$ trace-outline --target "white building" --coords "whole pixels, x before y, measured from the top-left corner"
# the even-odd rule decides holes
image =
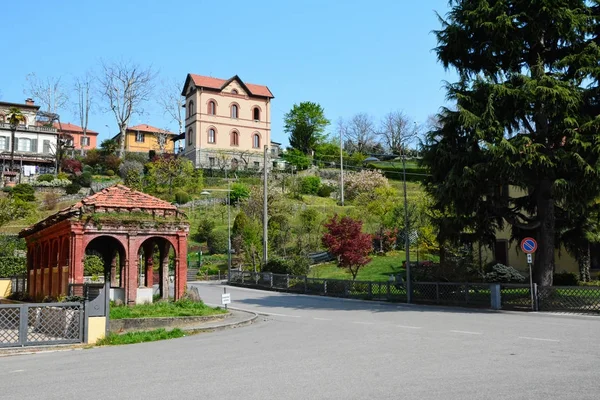
[[[37,122],[36,117],[40,107],[35,105],[33,100],[27,99],[24,104],[4,102],[0,102],[0,164],[2,173],[8,172],[10,166],[12,145],[11,140],[11,127],[7,120],[9,109],[16,108],[20,110],[25,120],[17,126],[15,133],[14,162],[14,169],[23,175],[28,176],[35,173],[53,173],[55,169],[57,141],[58,134],[57,129],[51,126],[42,126]]]

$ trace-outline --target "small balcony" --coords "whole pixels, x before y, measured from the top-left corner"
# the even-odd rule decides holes
[[[19,131],[25,132],[46,133],[57,134],[57,129],[53,127],[40,126],[32,125],[18,125],[16,130]],[[10,124],[5,122],[0,122],[0,130],[11,130]]]

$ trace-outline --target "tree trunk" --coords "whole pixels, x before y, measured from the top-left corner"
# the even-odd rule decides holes
[[[590,282],[590,272],[591,256],[590,245],[588,242],[581,251],[581,253],[576,255],[579,267],[580,281],[585,282]]]
[[[12,173],[14,166],[14,162],[15,142],[15,129],[11,129],[11,153],[10,170]]]
[[[540,181],[537,190],[537,213],[540,224],[537,237],[538,247],[536,254],[533,275],[534,282],[541,286],[551,286],[553,282],[553,275],[555,263],[554,257],[555,247],[555,208],[551,190],[551,183],[549,179],[545,178]]]
[[[124,158],[125,152],[126,131],[126,126],[125,124],[121,124],[119,125],[120,133],[120,147],[119,156],[122,160]]]

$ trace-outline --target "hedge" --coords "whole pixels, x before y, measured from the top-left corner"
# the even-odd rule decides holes
[[[26,258],[20,257],[0,257],[0,278],[9,278],[16,275],[21,275],[26,273]]]

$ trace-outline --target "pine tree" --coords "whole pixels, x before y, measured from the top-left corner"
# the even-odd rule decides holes
[[[423,160],[432,173],[427,182],[427,189],[434,199],[441,241],[456,241],[465,233],[486,244],[494,243],[496,231],[510,224],[514,240],[526,236],[536,236],[539,245],[534,264],[534,280],[541,285],[552,285],[555,248],[559,246],[557,225],[563,223],[556,216],[582,211],[600,193],[598,168],[600,148],[596,133],[598,125],[597,76],[600,53],[594,36],[598,26],[595,9],[583,0],[450,0],[451,9],[445,19],[440,17],[442,29],[435,32],[438,40],[437,54],[444,67],[456,69],[460,78],[457,83],[447,85],[448,98],[456,103],[454,107],[443,109],[439,116],[439,127],[428,134]]]

